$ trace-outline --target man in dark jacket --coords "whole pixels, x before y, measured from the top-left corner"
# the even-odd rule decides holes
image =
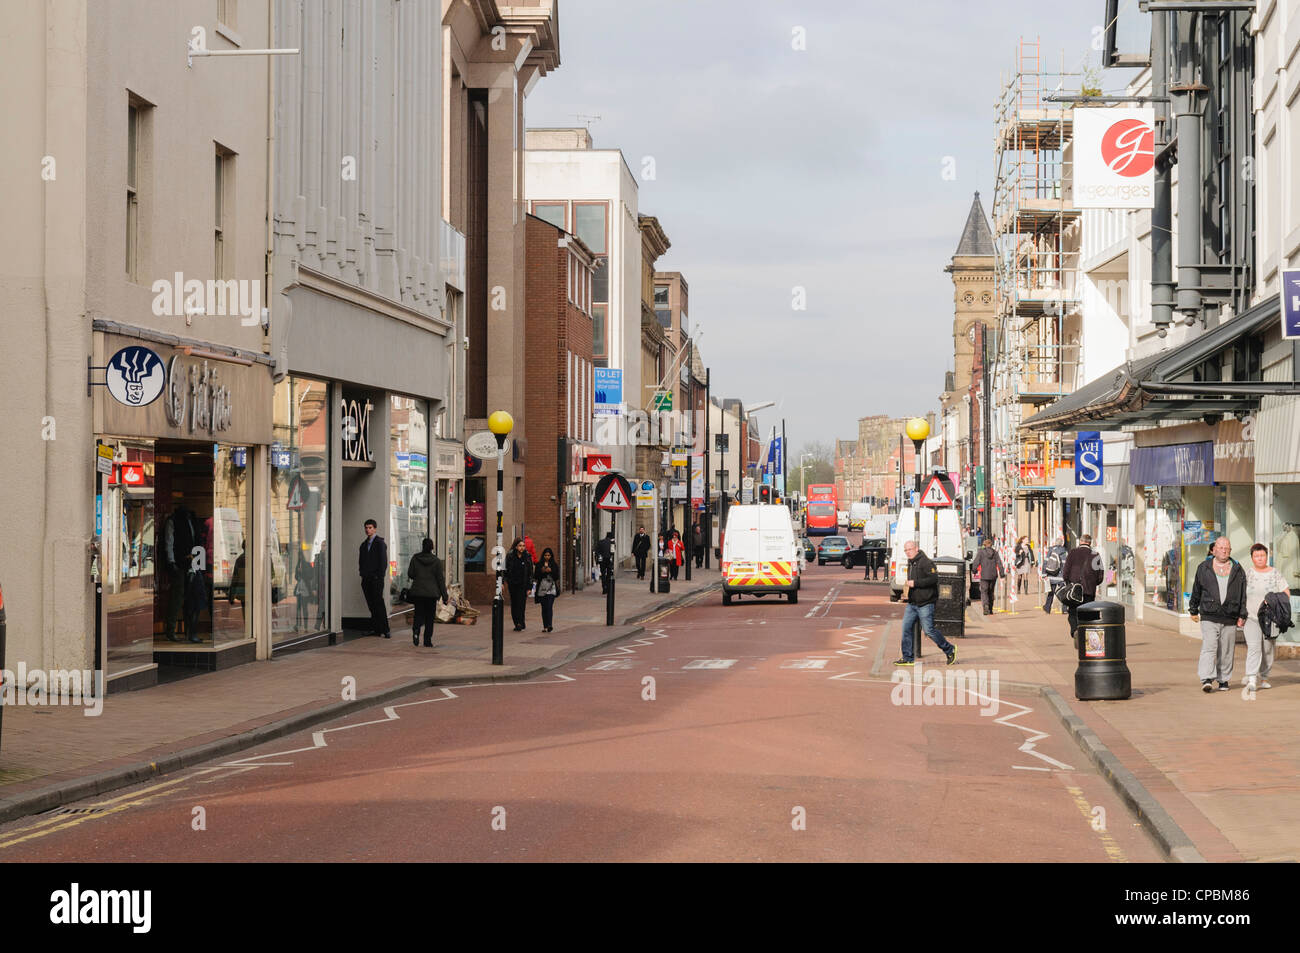
[[[1246,578],[1243,568],[1230,558],[1231,547],[1227,536],[1220,536],[1213,545],[1212,558],[1202,561],[1196,568],[1188,609],[1191,619],[1200,625],[1202,644],[1198,665],[1198,673],[1204,693],[1213,692],[1216,679],[1220,691],[1228,691],[1233,668],[1237,629],[1246,623]]]
[[[1060,585],[1063,580],[1062,574],[1068,554],[1063,537],[1058,535],[1052,546],[1047,549],[1040,566],[1040,572],[1045,582],[1046,594],[1043,609],[1045,613],[1050,614],[1056,587]]]
[[[360,544],[359,565],[362,587],[371,616],[372,635],[391,638],[384,595],[385,583],[388,571],[388,558],[385,540],[377,535],[377,522],[373,519],[367,519],[364,524],[367,539]]]
[[[424,631],[424,647],[432,647],[433,628],[435,620],[437,601],[448,599],[443,564],[434,552],[434,545],[431,539],[425,538],[422,542],[422,551],[411,558],[407,573],[410,580],[408,592],[414,606],[413,621],[413,644],[418,645],[420,632]]]
[[[595,554],[600,571],[601,587],[602,594],[606,594],[608,589],[608,582],[613,569],[613,557],[614,535],[612,530],[607,533],[605,538],[597,542],[595,546]]]
[[[691,526],[689,536],[689,542],[693,552],[696,568],[703,568],[703,563],[705,550],[703,533],[698,522],[694,522]]]
[[[637,579],[644,579],[646,568],[646,561],[651,545],[650,537],[646,534],[643,526],[639,526],[632,542],[632,552],[635,562]]]
[[[913,646],[913,626],[919,623],[927,636],[944,652],[949,665],[954,664],[956,657],[956,649],[935,626],[934,619],[935,604],[938,600],[938,574],[934,563],[922,552],[915,541],[909,540],[904,545],[904,554],[908,560],[907,580],[904,584],[904,593],[908,603],[904,613],[902,625],[902,657],[893,664],[900,666],[914,665]]]
[[[985,539],[975,560],[979,575],[983,614],[987,616],[994,612],[994,591],[999,578],[1005,578],[1005,570],[999,555],[996,550],[993,539],[990,537]]]
[[[1100,555],[1091,549],[1092,536],[1085,534],[1079,537],[1079,545],[1068,554],[1062,572],[1062,578],[1065,583],[1078,583],[1082,589],[1082,603],[1066,603],[1071,639],[1075,639],[1077,628],[1077,608],[1084,603],[1094,601],[1098,587],[1104,579],[1103,561]]]

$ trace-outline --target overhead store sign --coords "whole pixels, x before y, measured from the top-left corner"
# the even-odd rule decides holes
[[[1094,108],[1075,108],[1073,152],[1074,160],[1073,205],[1077,208],[1149,209],[1153,207],[1154,189],[1154,110],[1150,108]]]
[[[1283,335],[1286,338],[1300,339],[1300,269],[1287,269],[1282,271],[1281,280],[1281,312]]]
[[[1099,431],[1079,431],[1075,441],[1074,452],[1074,467],[1075,485],[1084,486],[1103,486],[1103,444]]]

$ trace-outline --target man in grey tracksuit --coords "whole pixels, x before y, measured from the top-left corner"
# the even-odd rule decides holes
[[[1243,568],[1230,558],[1231,546],[1226,536],[1220,536],[1213,545],[1211,558],[1204,560],[1197,566],[1188,608],[1192,620],[1200,624],[1202,643],[1197,672],[1205,693],[1213,692],[1216,679],[1218,690],[1227,692],[1233,668],[1237,628],[1244,625],[1246,614],[1245,602],[1246,578]]]

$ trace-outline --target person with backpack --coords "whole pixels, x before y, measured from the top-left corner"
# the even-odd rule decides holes
[[[1046,614],[1050,614],[1056,588],[1063,582],[1062,573],[1068,553],[1064,545],[1064,538],[1058,535],[1055,539],[1053,544],[1046,552],[1040,567],[1040,573],[1046,584],[1046,597],[1042,609]]]
[[[1252,566],[1245,570],[1246,590],[1244,634],[1247,646],[1246,665],[1246,687],[1249,691],[1272,688],[1268,679],[1274,659],[1276,633],[1272,631],[1272,617],[1269,601],[1274,595],[1281,595],[1285,601],[1285,621],[1290,622],[1290,591],[1280,571],[1268,563],[1269,549],[1262,543],[1255,543],[1250,550]]]
[[[1060,599],[1067,610],[1071,640],[1075,638],[1078,626],[1077,611],[1080,606],[1095,599],[1097,590],[1104,578],[1103,562],[1100,555],[1091,548],[1092,538],[1088,533],[1079,537],[1079,545],[1069,552],[1062,570],[1062,581],[1067,584],[1077,584],[1078,590],[1081,594],[1077,600]]]

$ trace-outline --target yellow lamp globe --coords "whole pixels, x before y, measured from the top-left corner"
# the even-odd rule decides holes
[[[924,418],[911,418],[906,425],[905,431],[907,436],[914,441],[923,441],[929,436],[930,428],[927,420]]]
[[[505,435],[510,433],[513,427],[513,418],[508,412],[502,411],[496,411],[490,415],[488,422],[488,426],[491,432],[497,435]]]

